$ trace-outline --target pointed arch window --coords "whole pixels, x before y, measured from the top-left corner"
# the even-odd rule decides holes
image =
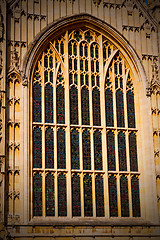
[[[99,217],[141,217],[140,194],[140,173],[138,167],[138,150],[137,146],[138,138],[136,123],[135,93],[134,84],[135,80],[129,65],[119,49],[102,34],[85,27],[81,29],[69,29],[51,40],[47,47],[43,50],[35,64],[31,88],[32,100],[32,115],[31,113],[32,125],[31,131],[32,169],[32,216],[35,217],[40,216],[45,217],[49,216],[54,218],[67,217],[90,217],[94,218]]]

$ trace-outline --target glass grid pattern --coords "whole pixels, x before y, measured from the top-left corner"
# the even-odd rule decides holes
[[[84,28],[67,32],[62,36],[52,41],[46,50],[42,52],[34,71],[32,83],[32,94],[33,98],[32,107],[32,120],[33,124],[32,135],[32,147],[33,157],[32,161],[33,185],[33,193],[32,197],[33,201],[33,216],[72,217],[140,217],[140,203],[138,162],[137,147],[137,134],[135,112],[135,104],[134,87],[132,77],[132,73],[126,61],[119,50],[113,57],[105,73],[104,69],[109,59],[115,48],[103,35],[88,29]],[[109,199],[109,211],[107,214],[107,199]],[[102,80],[105,76],[105,85],[102,84]],[[100,46],[103,46],[103,51],[100,50]],[[132,206],[128,207],[131,200]],[[118,196],[118,191],[120,194],[120,199]]]

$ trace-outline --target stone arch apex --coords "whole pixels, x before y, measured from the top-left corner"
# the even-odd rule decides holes
[[[55,35],[59,35],[60,30],[65,30],[70,27],[77,27],[78,23],[80,27],[85,24],[86,26],[91,27],[96,31],[103,33],[112,42],[118,47],[120,47],[120,49],[126,58],[130,60],[130,66],[134,68],[136,73],[139,80],[143,82],[145,90],[147,87],[147,79],[144,68],[138,55],[126,38],[120,34],[116,29],[109,24],[102,20],[89,14],[84,13],[82,14],[78,14],[67,17],[64,17],[50,24],[39,33],[37,35],[34,39],[29,45],[28,50],[24,56],[21,67],[21,70],[26,77],[30,79],[32,71],[35,61],[39,54],[46,45],[49,44],[51,38]]]

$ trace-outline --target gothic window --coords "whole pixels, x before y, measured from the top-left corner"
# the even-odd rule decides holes
[[[138,131],[136,124],[135,91],[134,86],[135,80],[129,65],[119,49],[115,46],[101,33],[82,27],[82,29],[68,30],[58,37],[53,38],[39,55],[34,69],[31,90],[32,98],[32,115],[31,113],[32,125],[31,131],[32,169],[32,216],[35,217],[39,216],[56,218],[63,217],[141,217],[140,194],[139,188],[140,184],[140,173],[138,167],[138,151],[137,153]]]

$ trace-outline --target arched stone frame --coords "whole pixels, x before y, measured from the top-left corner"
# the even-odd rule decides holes
[[[146,96],[147,79],[143,67],[139,58],[134,50],[124,37],[119,34],[118,32],[105,22],[88,14],[83,14],[67,17],[59,20],[50,25],[42,31],[30,45],[28,51],[23,60],[22,70],[25,76],[29,79],[31,79],[33,73],[34,63],[43,49],[49,42],[51,37],[58,35],[58,32],[64,29],[73,27],[79,25],[79,26],[84,25],[104,34],[121,52],[127,60],[129,65],[132,70],[134,77],[137,81],[134,81],[135,93],[135,105],[136,119],[138,131],[138,137],[137,146],[138,150],[139,172],[141,173],[140,180],[141,215],[143,219],[148,220],[154,223],[158,222],[156,195],[156,184],[154,163],[153,154],[152,127],[151,116],[149,115],[150,109],[150,100]],[[30,111],[30,104],[32,100],[30,96],[30,81],[28,81],[28,87],[24,86],[23,91],[23,129],[24,129],[23,136],[23,147],[22,145],[23,153],[23,164],[24,168],[23,171],[24,181],[23,179],[24,187],[24,222],[27,223],[30,219],[30,212],[31,201],[30,196],[32,193],[30,190],[31,179],[30,172],[30,158],[31,154],[30,145]]]

